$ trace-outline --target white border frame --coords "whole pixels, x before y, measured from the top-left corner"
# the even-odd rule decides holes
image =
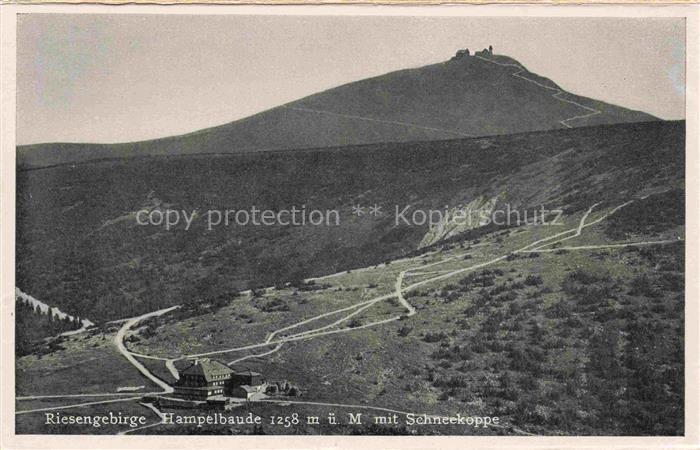
[[[698,317],[698,298],[700,279],[697,260],[700,198],[698,194],[700,167],[698,151],[698,65],[700,5],[519,5],[359,6],[355,5],[333,6],[313,5],[305,6],[173,5],[14,5],[2,4],[0,8],[1,41],[0,52],[0,120],[0,229],[2,257],[0,264],[1,335],[0,388],[0,448],[12,449],[170,448],[174,449],[231,448],[253,449],[272,448],[317,448],[350,449],[359,447],[384,449],[391,448],[412,449],[435,448],[453,449],[476,448],[700,448],[698,413],[699,398]],[[15,198],[16,16],[23,13],[142,14],[333,15],[444,16],[590,17],[684,17],[686,21],[686,237],[685,384],[686,437],[476,437],[446,436],[438,437],[416,436],[401,437],[369,436],[171,436],[14,435],[15,366],[14,361],[14,285]]]

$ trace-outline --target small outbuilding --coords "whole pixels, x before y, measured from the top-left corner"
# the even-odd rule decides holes
[[[231,396],[236,398],[240,398],[248,400],[256,394],[261,392],[260,386],[241,385],[232,388],[231,392]]]
[[[262,385],[265,381],[260,373],[249,370],[243,371],[233,371],[231,378],[231,382],[232,386],[240,385],[257,386]]]

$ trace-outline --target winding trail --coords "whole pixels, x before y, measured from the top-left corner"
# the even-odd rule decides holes
[[[597,224],[618,210],[633,202],[629,201],[608,211],[595,220],[587,222],[589,216],[598,204],[594,204],[584,213],[576,227],[538,240],[511,252],[481,263],[458,269],[445,271],[439,270],[425,272],[425,269],[459,259],[465,255],[455,255],[440,260],[401,271],[398,275],[393,292],[343,308],[321,314],[271,332],[264,342],[233,348],[171,358],[160,357],[135,353],[127,349],[124,340],[129,330],[143,320],[165,314],[179,307],[175,306],[148,313],[126,320],[115,336],[114,342],[120,352],[133,366],[147,378],[162,388],[164,392],[158,392],[150,394],[168,394],[174,392],[172,387],[154,375],[134,357],[139,357],[165,361],[165,365],[175,378],[180,378],[173,362],[183,359],[229,353],[275,346],[271,349],[262,353],[247,355],[234,360],[227,364],[232,365],[248,359],[263,357],[279,351],[285,343],[301,340],[355,331],[388,323],[416,314],[416,309],[403,297],[404,293],[424,285],[449,278],[462,273],[488,266],[505,259],[512,253],[547,252],[565,249],[572,250],[581,250],[625,247],[637,245],[656,245],[674,243],[680,240],[646,241],[640,242],[545,249],[543,248],[581,235],[585,228]],[[409,311],[404,315],[399,315],[355,327],[335,329],[333,328],[380,302],[391,298],[397,298],[402,307]],[[294,401],[286,400],[259,400],[267,402],[276,402],[282,404],[301,404],[370,409],[379,411],[409,414],[405,412],[377,406]],[[128,401],[142,398],[143,394],[137,396],[22,411],[17,411],[16,414],[58,410],[100,404]],[[313,329],[277,338],[280,333],[291,330],[329,316],[345,312],[349,313],[332,323]],[[72,394],[66,395],[21,397],[16,400],[25,400],[43,398],[55,398],[113,396],[120,394]],[[402,287],[405,276],[420,275],[439,274],[433,277]],[[161,418],[159,422],[123,432],[124,434],[162,424],[162,413],[153,405],[143,404],[151,409]],[[530,434],[513,427],[500,427],[512,430],[520,434]]]
[[[175,359],[168,359],[164,362],[167,369],[168,369],[175,380],[179,380],[179,373],[177,369],[174,365]]]
[[[163,389],[163,393],[172,393],[174,389],[169,384],[152,374],[142,363],[135,359],[134,354],[128,350],[124,342],[127,333],[131,327],[145,319],[162,315],[179,308],[179,306],[173,306],[141,315],[127,320],[114,337],[114,343],[121,354],[144,376]]]
[[[133,398],[134,392],[127,393],[121,392],[117,392],[115,393],[106,393],[84,394],[58,394],[46,395],[24,396],[15,397],[15,401],[23,401],[36,400],[51,399],[74,398],[88,398],[111,397],[115,397],[132,396]],[[148,392],[146,393],[138,393],[141,395],[157,394],[157,392]]]
[[[526,77],[520,74],[527,71],[524,67],[519,64],[509,63],[503,63],[478,55],[474,55],[475,57],[493,64],[505,67],[516,67],[518,70],[510,75],[524,80],[543,88],[554,92],[552,97],[562,102],[569,103],[589,111],[587,114],[573,116],[558,122],[568,128],[574,128],[566,122],[568,122],[573,120],[586,118],[603,113],[601,111],[584,105],[575,101],[559,97],[559,96],[564,94],[573,95],[558,88],[548,86],[537,81]]]
[[[19,411],[15,411],[15,414],[18,415],[30,413],[51,411],[81,407],[102,404],[115,403],[120,402],[131,401],[137,399],[141,399],[142,395],[123,398],[109,400],[105,400],[66,405],[49,407],[29,410]]]
[[[527,252],[554,252],[562,250],[572,251],[581,250],[594,250],[598,249],[621,248],[640,246],[671,244],[685,241],[679,237],[678,239],[671,239],[655,241],[647,241],[623,243],[618,244],[596,245],[573,246],[567,247],[559,247],[555,249],[534,250],[526,251]]]
[[[449,278],[459,274],[479,269],[504,260],[509,256],[510,252],[490,260],[447,272],[406,286],[402,286],[403,278],[413,269],[407,269],[400,272],[393,292],[343,308],[321,314],[274,331],[269,334],[265,342],[195,354],[183,355],[177,359],[188,359],[257,349],[279,344],[333,334],[344,333],[400,320],[402,316],[397,316],[356,327],[331,330],[328,329],[345,321],[377,303],[392,298],[397,298],[403,307],[407,309],[409,316],[415,314],[415,308],[403,297],[403,293],[413,290],[419,287]],[[545,242],[547,246],[556,243],[554,239],[571,234],[578,237],[584,228],[594,225],[619,209],[631,203],[631,201],[618,206],[592,222],[585,222],[597,203],[590,207],[582,217],[576,227],[545,238],[540,239],[512,252],[516,253],[523,252]],[[341,312],[351,312],[329,325],[275,339],[278,334]],[[455,255],[438,261],[413,268],[421,271],[457,259],[464,255]],[[281,347],[265,352],[263,356],[278,351]],[[258,355],[250,355],[252,359]],[[160,357],[164,360],[169,359]]]
[[[281,108],[303,112],[319,114],[345,118],[349,119],[366,121],[400,126],[419,129],[436,132],[451,134],[462,137],[474,137],[473,135],[464,133],[460,131],[439,128],[398,121],[379,119],[361,116],[314,109],[288,106],[281,106]]]
[[[174,390],[171,386],[151,373],[145,366],[135,359],[134,354],[127,349],[124,343],[124,340],[129,329],[141,321],[151,317],[159,316],[180,307],[178,306],[171,307],[148,313],[126,320],[115,336],[113,341],[119,352],[144,376],[163,389],[163,391],[149,394],[168,394],[173,392]],[[104,400],[74,404],[20,411],[15,411],[15,414],[22,414],[67,409],[100,404],[104,404],[128,401],[139,399],[148,394],[143,393],[139,395],[123,398]],[[86,397],[119,396],[125,394],[115,393],[106,393],[104,394],[75,394],[48,396],[30,396],[22,397],[21,400],[26,400],[46,398],[63,398]]]
[[[379,297],[315,316],[300,322],[281,328],[270,333],[265,342],[232,348],[182,356],[178,359],[188,359],[249,350],[267,347],[278,344],[329,335],[350,332],[399,320],[403,317],[400,315],[356,327],[331,330],[328,329],[343,322],[379,302],[392,298],[397,298],[403,307],[407,308],[408,316],[414,315],[417,310],[403,297],[403,293],[410,291],[422,286],[452,277],[456,275],[485,267],[506,259],[510,253],[486,261],[448,272],[402,287],[403,277],[413,269],[407,269],[399,273],[394,291]],[[513,253],[521,252],[539,244],[550,241],[564,235],[581,233],[584,228],[598,222],[630,202],[619,206],[597,220],[593,222],[586,223],[586,219],[597,204],[590,207],[580,220],[576,227],[536,241],[514,251]],[[351,311],[349,314],[328,325],[299,333],[275,339],[280,332],[287,331],[337,313]],[[431,263],[413,268],[421,271],[459,258],[465,255],[456,255]],[[264,352],[264,356],[279,351],[280,347]],[[229,366],[233,364],[236,360],[229,362]],[[251,359],[259,355],[250,355]]]
[[[278,351],[281,349],[284,343],[279,343],[276,347],[269,351],[258,354],[254,354],[245,356],[232,361],[226,364],[230,366],[241,362],[250,359],[263,357],[269,355]]]
[[[396,294],[399,301],[408,311],[407,318],[416,314],[416,309],[407,301],[403,295],[402,289],[402,285],[403,279],[407,271],[402,271],[397,278],[395,286]]]

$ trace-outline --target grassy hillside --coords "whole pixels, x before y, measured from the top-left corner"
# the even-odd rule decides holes
[[[187,359],[203,352],[222,352],[208,356],[233,365],[259,371],[269,380],[288,380],[303,391],[299,398],[277,398],[283,404],[253,403],[240,406],[234,413],[251,411],[264,417],[294,412],[324,416],[331,410],[341,417],[347,412],[373,414],[372,407],[436,415],[464,414],[498,416],[503,428],[475,429],[467,427],[410,427],[398,425],[328,427],[304,424],[290,428],[272,427],[267,419],[261,428],[246,426],[196,428],[160,425],[141,432],[171,434],[310,434],[327,433],[350,434],[516,434],[524,432],[542,435],[683,435],[684,262],[683,227],[659,215],[647,214],[642,221],[633,206],[644,208],[675,196],[662,191],[618,209],[602,206],[566,215],[560,227],[523,226],[488,233],[477,239],[459,239],[432,253],[293,287],[224,298],[218,305],[201,305],[145,321],[128,340],[129,348],[143,355],[179,359],[175,367],[184,368]],[[352,306],[395,290],[397,276],[403,273],[406,300],[417,310],[411,317],[395,297],[379,301],[346,318]],[[337,332],[324,335],[318,331],[304,339],[248,349],[235,348],[263,342],[272,330],[279,339],[316,329]],[[53,373],[53,362],[27,357],[19,359],[19,366],[27,376]],[[554,240],[533,252],[524,252],[528,245],[569,229],[576,230],[581,223],[588,224],[577,237]],[[79,349],[97,340],[98,335],[66,339],[63,346]],[[150,360],[149,367],[170,382],[162,361]],[[357,406],[325,406],[284,404],[288,400]],[[18,429],[26,429],[33,415],[18,416]],[[611,236],[607,229],[612,225],[625,229],[624,236]],[[291,328],[287,327],[322,313],[335,312]],[[641,246],[636,243],[652,241],[666,244]],[[443,279],[434,279],[440,273],[451,274]],[[187,414],[208,414],[200,409]]]
[[[309,277],[371,265],[413,253],[428,231],[428,226],[395,225],[395,205],[426,209],[465,204],[478,197],[497,198],[517,209],[562,207],[572,214],[600,201],[604,205],[684,186],[684,123],[650,122],[485,138],[338,148],[333,151],[298,151],[218,156],[156,157],[110,161],[17,172],[17,284],[20,289],[62,310],[96,322],[125,317],[175,304],[210,301],[248,287],[276,285]],[[304,205],[309,209],[339,209],[339,226],[222,226],[207,230],[204,212],[208,209],[248,209],[252,206],[276,210]],[[136,224],[135,212],[143,208],[200,210],[189,232],[181,225],[172,230]],[[351,206],[376,204],[384,207],[382,217],[353,216]]]
[[[332,147],[374,143],[427,141],[565,128],[561,121],[590,114],[594,110],[601,113],[565,122],[571,127],[656,120],[650,115],[570,94],[554,95],[558,86],[550,80],[512,66],[503,66],[472,56],[414,69],[402,70],[340,86],[228,124],[180,136],[141,142],[109,145],[54,143],[18,147],[18,164],[22,167],[39,167],[106,158],[152,155],[175,155],[209,153],[237,153],[287,149]],[[520,64],[510,58],[493,55],[492,60],[501,64]]]
[[[295,289],[280,289],[256,297],[244,296],[232,299],[221,309],[184,319],[175,315],[150,321],[147,330],[130,344],[138,353],[170,357],[227,349],[262,341],[266,333],[330,308],[339,309],[385,292],[402,270],[410,274],[404,286],[436,276],[420,268],[443,261],[430,269],[467,271],[414,289],[404,294],[417,311],[414,316],[367,328],[357,328],[401,314],[401,306],[390,300],[377,304],[335,327],[346,332],[286,343],[277,352],[240,363],[273,379],[287,379],[303,388],[305,401],[370,405],[447,415],[466,410],[479,414],[498,414],[505,423],[535,434],[678,435],[683,431],[683,288],[684,248],[682,242],[646,247],[633,246],[575,250],[581,243],[572,238],[535,253],[514,253],[515,249],[557,232],[525,226],[455,243],[431,255],[376,268],[366,273],[350,273],[323,281],[323,289],[310,293]],[[620,239],[609,238],[604,231],[610,223],[630,223],[625,208],[585,230],[579,239],[601,246],[684,237],[682,228],[666,225],[660,216],[647,215],[646,225],[658,225],[656,232],[641,231]],[[226,362],[273,350],[273,346],[211,355]],[[279,337],[332,323],[341,314],[280,333]],[[286,311],[269,312],[260,306],[277,299],[288,306]],[[564,229],[577,224],[584,214],[567,216]],[[429,428],[417,431],[464,434],[469,430],[437,430]],[[512,256],[484,267],[477,267],[504,253]],[[589,216],[591,222],[603,217],[602,211]]]

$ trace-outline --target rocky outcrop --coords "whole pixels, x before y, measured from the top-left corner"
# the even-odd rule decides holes
[[[469,230],[478,228],[487,224],[492,216],[503,194],[500,194],[493,197],[479,196],[466,204],[455,207],[447,211],[440,222],[431,226],[429,230],[423,238],[419,246],[422,247],[428,246],[442,240]]]

